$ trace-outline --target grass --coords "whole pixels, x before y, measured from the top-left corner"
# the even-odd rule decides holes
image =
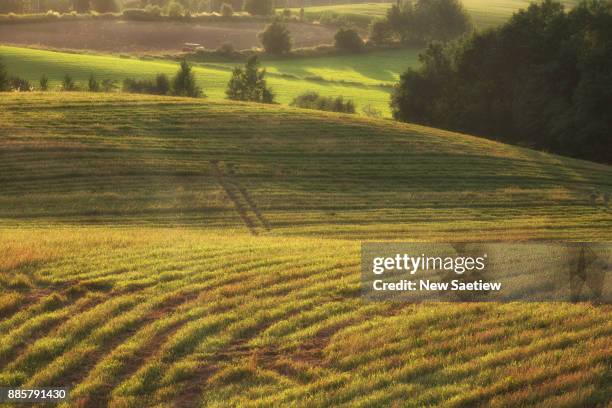
[[[422,49],[410,48],[406,49],[375,51],[364,54],[357,54],[340,56],[291,59],[280,59],[264,58],[262,62],[268,72],[276,74],[290,74],[302,79],[318,77],[328,81],[358,83],[368,85],[392,85],[398,82],[400,75],[409,67],[415,67],[420,64],[418,56]]]
[[[503,23],[515,12],[520,9],[525,8],[530,4],[531,0],[461,0],[472,19],[477,29],[484,29],[494,27]],[[305,15],[308,20],[317,20],[323,18],[329,18],[334,15],[352,22],[360,26],[366,26],[371,20],[386,16],[386,10],[394,3],[365,3],[361,4],[346,4],[338,5],[309,7],[305,8]],[[562,0],[561,2],[567,7],[571,7],[578,4],[579,0]],[[299,12],[299,8],[295,9],[291,9],[294,14]]]
[[[609,370],[612,329],[609,306],[558,303],[420,304],[365,302],[360,298],[360,240],[382,239],[426,241],[501,240],[611,240],[612,220],[608,209],[589,205],[589,192],[611,190],[611,167],[532,151],[460,134],[405,124],[274,106],[119,94],[35,93],[2,95],[0,99],[0,223],[0,384],[15,386],[72,385],[70,406],[140,407],[145,406],[435,406],[607,406],[610,402]]]
[[[440,239],[452,238],[464,230],[482,230],[482,235],[472,239],[491,239],[503,231],[510,238],[564,238],[595,239],[609,237],[609,213],[590,206],[590,191],[610,189],[610,167],[570,160],[473,137],[386,121],[373,121],[340,114],[321,114],[276,106],[128,95],[38,93],[3,97],[0,126],[3,150],[9,154],[2,164],[1,218],[6,223],[122,223],[245,227],[218,181],[218,173],[234,172],[228,190],[234,190],[232,180],[245,189],[273,226],[276,234],[337,236],[347,238],[404,236],[409,233]]]
[[[375,61],[388,61],[393,57],[383,51],[372,59],[352,66],[359,59],[352,56],[318,60],[314,59],[305,60],[301,69],[301,62],[273,62],[271,66],[272,73],[268,78],[268,82],[277,96],[277,101],[282,104],[288,104],[299,94],[312,90],[326,96],[336,96],[341,95],[356,102],[359,111],[364,105],[370,104],[378,109],[386,116],[390,117],[389,98],[391,90],[388,86],[391,80],[396,77],[403,64],[396,62],[390,72],[388,68],[377,70]],[[178,63],[158,60],[142,60],[134,58],[122,58],[114,56],[77,54],[4,46],[0,46],[0,56],[9,71],[29,80],[36,84],[43,73],[48,76],[51,88],[57,89],[65,74],[69,74],[84,88],[92,72],[98,79],[111,78],[121,81],[127,77],[140,78],[152,78],[158,73],[174,74],[178,68]],[[225,89],[231,74],[231,64],[215,64],[195,67],[194,71],[199,84],[209,98],[220,99],[225,98]],[[350,79],[360,83],[347,84],[325,80],[333,77],[341,79],[348,73]],[[414,63],[414,51],[408,51],[400,55],[406,55],[407,64]],[[305,77],[320,74],[325,77],[310,80]],[[381,83],[387,86],[376,86]],[[321,68],[329,64],[327,69]]]

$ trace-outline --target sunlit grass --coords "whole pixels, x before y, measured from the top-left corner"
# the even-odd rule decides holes
[[[360,296],[360,241],[367,240],[438,241],[611,240],[612,222],[608,208],[590,205],[589,192],[611,189],[612,171],[608,166],[546,154],[457,133],[404,124],[275,106],[148,96],[51,92],[3,95],[0,101],[0,222],[0,384],[25,387],[70,385],[72,398],[61,407],[224,406],[414,406],[609,406],[609,355],[612,333],[609,305],[549,303],[421,304],[366,302]],[[271,229],[266,229],[252,208],[248,215],[257,223],[254,237],[222,187],[215,169],[246,190]]]
[[[477,29],[485,29],[501,25],[515,12],[521,9],[528,7],[531,2],[530,0],[462,0],[461,2],[467,11]],[[384,17],[393,2],[382,3],[341,4],[337,5],[305,7],[305,15],[310,19],[315,19],[320,18],[322,14],[329,13],[333,13],[341,16],[345,16],[350,20],[360,21],[364,25],[363,20],[371,20]],[[562,0],[561,2],[567,7],[571,7],[577,4],[580,0]],[[299,13],[299,8],[291,9],[294,14]]]
[[[264,63],[264,67],[270,65],[272,73],[267,79],[276,96],[277,103],[287,105],[298,95],[307,91],[314,91],[327,96],[343,96],[354,101],[358,106],[358,112],[364,105],[372,105],[386,116],[390,116],[389,100],[391,88],[377,85],[394,82],[398,74],[415,61],[416,51],[399,52],[397,63],[383,69],[377,69],[377,64],[392,59],[393,55],[382,53],[374,55],[371,60],[364,62],[352,56],[327,58],[327,61],[306,59],[303,68],[299,68],[300,63],[286,65],[281,62]],[[143,60],[135,58],[121,58],[116,56],[67,53],[5,46],[0,46],[0,57],[10,73],[27,79],[36,85],[43,74],[47,76],[51,90],[57,90],[66,74],[70,74],[80,87],[86,88],[89,77],[93,74],[98,80],[109,79],[117,80],[119,86],[125,78],[152,78],[159,73],[164,73],[170,76],[174,75],[179,67],[177,62],[157,60]],[[225,99],[226,85],[230,78],[233,64],[211,64],[193,67],[198,84],[210,99]],[[357,83],[344,84],[336,81],[341,79]],[[293,78],[278,74],[294,74]],[[323,80],[308,76],[321,76]]]

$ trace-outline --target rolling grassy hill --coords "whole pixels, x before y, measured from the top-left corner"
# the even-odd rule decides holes
[[[439,304],[369,303],[360,299],[360,239],[399,239],[408,241],[523,240],[533,239],[610,241],[612,221],[609,210],[588,204],[590,191],[612,189],[611,167],[549,155],[459,134],[403,124],[273,106],[116,94],[41,94],[5,94],[0,97],[0,300],[0,384],[18,386],[73,385],[70,406],[140,407],[145,406],[396,406],[607,406],[610,402],[610,358],[612,327],[609,306],[545,303],[478,304]]]
[[[0,219],[9,222],[45,224],[57,222],[193,225],[200,227],[245,227],[219,182],[220,176],[246,190],[274,228],[275,234],[341,236],[346,238],[387,237],[451,238],[461,231],[482,231],[471,239],[514,238],[563,238],[596,239],[610,237],[610,214],[588,204],[592,190],[604,191],[611,188],[610,167],[557,157],[478,138],[416,126],[273,106],[126,95],[50,94],[3,96],[0,126],[2,148],[7,156],[2,162],[2,190]]]
[[[322,59],[313,59],[282,62],[274,61],[270,63],[272,73],[268,77],[268,82],[277,96],[277,101],[282,104],[289,104],[297,95],[310,90],[329,96],[343,96],[354,101],[359,109],[365,105],[370,104],[382,112],[384,116],[390,117],[389,96],[391,91],[390,84],[408,65],[416,62],[416,51],[407,50],[397,55],[405,61],[406,66],[397,62],[389,66],[387,62],[395,56],[383,52],[378,54],[372,59],[359,60],[351,56]],[[122,58],[115,56],[77,54],[4,46],[0,46],[0,57],[10,72],[25,78],[36,84],[43,73],[49,78],[51,87],[57,89],[65,74],[70,74],[81,86],[85,86],[90,75],[94,74],[98,79],[111,78],[121,81],[127,77],[138,78],[152,78],[158,73],[174,74],[178,67],[177,63],[159,60],[142,60],[134,58]],[[225,89],[231,74],[232,64],[209,64],[193,68],[198,82],[208,97],[218,99],[225,98]],[[355,83],[346,84],[330,81],[330,79],[350,81]],[[322,77],[315,80],[307,79],[315,75]],[[384,62],[388,65],[377,65]],[[386,86],[376,86],[381,83]]]
[[[503,23],[515,12],[520,9],[525,8],[529,5],[532,0],[461,0],[472,19],[477,29],[484,29],[497,26]],[[305,8],[305,16],[310,20],[315,20],[328,18],[332,15],[336,15],[365,28],[374,19],[386,16],[386,10],[394,3],[388,2],[386,3],[367,3],[309,7]],[[577,4],[580,0],[562,0],[561,2],[567,7],[571,7]],[[300,9],[292,9],[292,13],[298,13]]]

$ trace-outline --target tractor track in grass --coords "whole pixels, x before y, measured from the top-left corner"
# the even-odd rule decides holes
[[[264,216],[257,206],[255,202],[250,194],[247,189],[240,185],[235,178],[234,167],[232,166],[228,168],[227,176],[226,176],[230,183],[232,183],[242,196],[263,227],[268,231],[271,231],[272,228],[269,222]]]
[[[215,178],[233,204],[241,219],[252,235],[258,235],[262,231],[271,231],[271,226],[258,208],[256,204],[247,190],[237,182],[232,166],[228,166],[228,170],[225,174],[221,169],[218,161],[215,160],[210,162],[212,168],[212,172]]]

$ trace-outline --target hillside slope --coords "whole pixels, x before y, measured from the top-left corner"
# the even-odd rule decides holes
[[[589,202],[592,191],[610,191],[612,186],[611,167],[549,155],[469,136],[410,125],[272,106],[142,96],[141,95],[51,94],[5,95],[0,102],[0,145],[3,156],[0,178],[0,217],[4,224],[145,224],[243,228],[260,234],[319,235],[359,239],[379,237],[478,239],[525,239],[529,238],[607,240],[612,235],[610,211]]]
[[[70,386],[71,399],[60,407],[284,407],[493,406],[550,407],[609,406],[612,327],[609,305],[536,303],[417,304],[363,301],[360,284],[360,239],[445,240],[499,239],[611,240],[610,213],[587,202],[590,189],[610,189],[611,167],[563,158],[434,129],[270,106],[139,96],[135,95],[52,94],[4,94],[0,103],[0,384],[19,387]]]

